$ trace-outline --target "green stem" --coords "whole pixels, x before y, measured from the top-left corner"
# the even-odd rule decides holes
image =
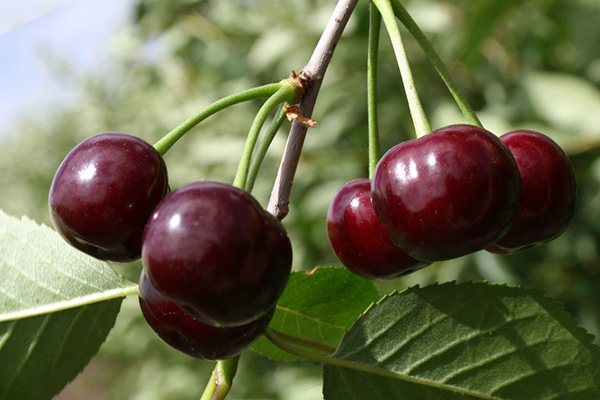
[[[408,61],[395,15],[391,5],[390,0],[372,0],[380,12],[384,23],[388,31],[397,60],[404,86],[405,91],[409,105],[410,111],[417,137],[421,137],[431,131],[430,125],[425,115],[416,89],[409,62]]]
[[[255,117],[248,134],[244,150],[236,174],[233,185],[239,188],[245,188],[248,175],[250,160],[261,129],[268,116],[275,107],[280,103],[293,101],[296,97],[296,88],[287,82],[281,86],[279,90],[268,99],[259,110]]]
[[[215,113],[235,104],[253,99],[270,96],[277,92],[283,86],[287,86],[282,82],[278,82],[261,86],[228,96],[211,104],[195,115],[182,123],[164,136],[164,137],[154,144],[155,148],[162,156],[186,133],[202,121]]]
[[[458,106],[468,122],[479,127],[483,127],[479,119],[471,106],[461,91],[431,43],[416,23],[408,13],[399,0],[392,0],[392,7],[397,17],[415,39],[424,51],[438,73],[448,88]]]
[[[214,369],[210,379],[200,400],[224,400],[230,389],[235,375],[236,374],[240,356],[239,355],[232,358],[218,361]]]
[[[394,372],[380,367],[362,364],[347,360],[330,356],[319,355],[298,348],[290,343],[271,329],[267,328],[263,334],[269,341],[282,350],[298,357],[328,365],[350,369],[366,373],[395,379],[415,384],[424,387],[430,387],[455,393],[464,395],[465,397],[469,397],[483,399],[490,399],[489,395],[484,395],[464,389],[449,386],[443,383],[439,383],[428,379],[424,379]]]
[[[283,102],[276,114],[276,116],[265,135],[264,139],[257,151],[249,171],[245,189],[247,192],[251,192],[254,186],[260,168],[268,150],[275,136],[279,130],[283,122],[286,118],[286,113],[284,110],[285,105]]]
[[[368,113],[369,173],[369,179],[373,178],[372,177],[379,158],[379,139],[377,109],[377,64],[380,32],[381,20],[381,15],[371,1],[369,5],[370,16],[368,46],[367,73],[367,91]]]
[[[333,353],[335,351],[335,347],[328,345],[324,343],[289,334],[278,330],[271,329],[271,332],[275,334],[279,337],[285,340],[289,343],[295,345],[301,346],[310,349],[315,350],[322,353],[329,354]]]
[[[295,356],[313,361],[319,362],[325,364],[330,364],[335,363],[337,359],[327,356],[320,355],[298,348],[292,344],[278,333],[267,327],[263,334],[267,339],[277,347],[282,350],[286,352]]]

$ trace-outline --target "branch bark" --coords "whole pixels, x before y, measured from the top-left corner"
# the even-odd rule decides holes
[[[300,74],[307,82],[304,95],[299,105],[305,118],[311,118],[314,107],[324,76],[337,45],[358,0],[339,0],[327,25],[310,59]],[[267,210],[281,220],[289,213],[289,200],[294,177],[306,135],[307,127],[301,124],[294,122],[291,127],[285,149],[268,205]]]

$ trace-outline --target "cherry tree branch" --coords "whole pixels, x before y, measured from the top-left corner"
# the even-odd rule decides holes
[[[327,25],[309,61],[300,74],[301,78],[306,79],[305,93],[299,105],[304,117],[310,118],[326,71],[336,46],[356,5],[359,0],[339,0]],[[289,200],[294,177],[308,128],[304,125],[294,121],[291,128],[270,199],[267,210],[281,220],[289,213]]]

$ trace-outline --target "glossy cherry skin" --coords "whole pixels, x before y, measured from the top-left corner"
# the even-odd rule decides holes
[[[428,261],[445,260],[465,255],[484,248],[495,242],[506,233],[515,218],[520,198],[520,180],[515,161],[506,146],[493,134],[483,129],[469,125],[452,125],[432,132],[420,138],[398,144],[387,152],[378,163],[372,181],[372,199],[375,210],[382,224],[394,242],[415,258]]]
[[[524,130],[509,132],[500,138],[507,146],[515,158],[521,178],[522,186],[521,202],[517,216],[510,230],[499,240],[486,250],[494,253],[507,254],[514,253],[538,246],[555,238],[565,231],[574,214],[576,199],[576,180],[573,168],[565,152],[551,139],[541,133]]]
[[[282,293],[290,275],[292,258],[291,244],[284,227],[249,194],[228,184],[210,181],[199,181],[180,187],[167,196],[159,205],[146,227],[142,251],[142,261],[149,277],[157,289],[199,320],[214,326],[237,326],[246,324],[261,317],[273,307]]]
[[[383,228],[376,215],[371,200],[371,181],[367,179],[355,179],[342,186],[335,194],[328,209],[327,218],[327,229],[330,242],[337,256],[344,265],[350,270],[361,276],[373,279],[392,279],[409,273],[429,265],[429,263],[417,260],[407,254],[392,241],[387,233]]]
[[[172,347],[190,356],[206,360],[219,360],[233,357],[248,347],[261,335],[268,325],[274,313],[274,308],[256,320],[242,326],[221,328],[206,324],[196,319],[184,311],[176,304],[156,290],[147,277],[146,272],[142,271],[139,284],[139,302],[144,317],[153,330],[157,333],[159,337]]]
[[[140,257],[143,231],[146,223],[154,209],[163,198],[168,190],[168,179],[166,165],[161,155],[148,143],[136,137],[120,133],[101,133],[88,138],[71,150],[58,168],[49,191],[49,210],[52,223],[65,240],[80,250],[99,259],[121,262],[133,261]]]

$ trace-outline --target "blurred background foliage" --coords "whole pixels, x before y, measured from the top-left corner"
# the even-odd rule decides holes
[[[382,293],[412,285],[454,280],[485,280],[535,287],[562,301],[587,329],[599,337],[600,325],[600,5],[596,0],[547,0],[476,2],[465,0],[417,0],[405,2],[410,12],[433,42],[488,129],[499,134],[518,128],[536,129],[555,138],[570,155],[578,175],[579,199],[575,219],[566,233],[553,242],[519,255],[499,257],[484,252],[434,265],[402,279],[379,283]],[[51,60],[54,72],[79,88],[79,101],[46,118],[24,115],[15,132],[10,132],[0,150],[0,207],[10,214],[27,216],[48,224],[47,193],[55,170],[68,151],[83,138],[102,131],[127,132],[152,142],[210,102],[238,91],[287,77],[291,69],[300,70],[308,59],[336,2],[332,0],[139,0],[131,23],[115,37],[116,56],[107,61],[103,72],[89,76],[72,72],[67,60]],[[310,270],[317,265],[338,265],[326,238],[325,211],[335,191],[346,181],[367,175],[366,133],[366,49],[368,22],[368,2],[361,0],[328,69],[313,117],[320,125],[309,132],[293,189],[290,214],[284,221],[294,244],[294,269]],[[213,365],[191,359],[163,345],[141,318],[136,298],[127,298],[111,336],[87,369],[58,398],[63,399],[198,399]],[[248,128],[260,104],[252,101],[221,112],[190,132],[165,156],[173,188],[198,179],[232,181]],[[230,399],[321,399],[320,366],[310,363],[273,363],[248,351],[244,356]],[[413,130],[393,53],[386,35],[382,34],[379,73],[379,102],[383,152],[399,141],[412,138]],[[405,40],[422,101],[434,128],[464,121],[442,83],[417,46],[406,36]],[[254,195],[266,205],[285,141],[287,124],[274,142],[257,181]],[[140,264],[114,266],[117,271],[136,281]]]

